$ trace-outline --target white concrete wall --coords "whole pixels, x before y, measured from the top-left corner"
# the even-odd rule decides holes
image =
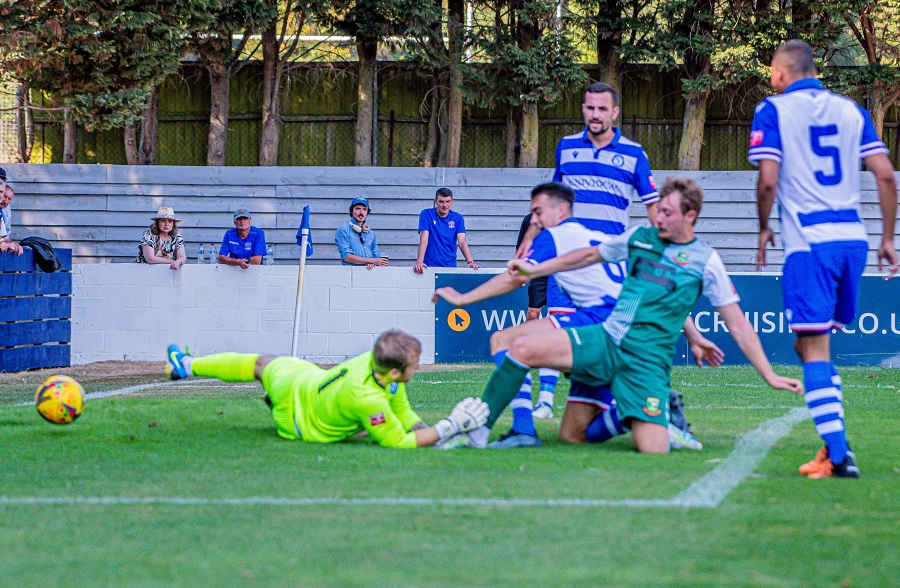
[[[75,365],[104,360],[163,360],[168,343],[189,344],[193,353],[201,354],[230,351],[286,355],[290,353],[297,283],[297,266],[255,266],[245,270],[230,266],[192,264],[174,272],[164,265],[124,264],[78,264],[73,266],[72,361]],[[370,349],[378,333],[396,327],[419,337],[423,345],[422,362],[434,362],[434,307],[430,301],[434,286],[434,271],[417,276],[408,266],[369,269],[344,266],[307,266],[302,301],[299,355],[319,363],[336,363]],[[466,269],[441,269],[442,272],[472,272]],[[500,270],[479,270],[494,273]]]

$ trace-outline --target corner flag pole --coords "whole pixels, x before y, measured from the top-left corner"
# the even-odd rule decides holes
[[[297,242],[301,249],[298,276],[296,301],[293,325],[291,353],[292,356],[298,356],[299,338],[302,294],[307,255],[310,249],[310,239],[309,216],[309,206],[304,206],[302,221],[298,231]]]

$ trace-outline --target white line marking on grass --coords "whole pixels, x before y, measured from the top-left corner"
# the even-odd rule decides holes
[[[672,499],[672,506],[697,507],[716,507],[724,500],[726,496],[753,472],[758,464],[765,458],[771,448],[776,442],[789,433],[793,426],[809,417],[808,407],[795,407],[783,416],[763,422],[758,428],[748,433],[736,443],[730,455],[719,463],[717,467],[690,485]]]
[[[182,381],[163,381],[133,386],[119,389],[94,392],[85,394],[85,400],[91,400],[100,399],[136,392],[155,387],[178,385]],[[27,402],[7,406],[17,407],[34,405],[34,402]],[[195,383],[212,382],[217,380],[208,379],[191,381]]]
[[[536,499],[399,497],[377,498],[342,498],[334,497],[300,498],[256,497],[234,498],[157,497],[38,497],[34,496],[18,497],[0,496],[0,506],[33,506],[56,505],[99,506],[135,505],[210,506],[470,506],[493,507],[641,507],[716,508],[733,489],[750,476],[775,443],[790,432],[793,426],[808,417],[808,408],[797,407],[780,417],[763,422],[757,429],[749,432],[737,443],[729,456],[721,461],[717,467],[690,485],[671,499]]]

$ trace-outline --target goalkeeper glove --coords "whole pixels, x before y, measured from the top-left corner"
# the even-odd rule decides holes
[[[435,428],[442,439],[461,432],[468,432],[484,425],[489,415],[489,407],[484,401],[478,398],[471,397],[463,400],[458,403],[451,412],[450,416],[442,420],[435,424]]]

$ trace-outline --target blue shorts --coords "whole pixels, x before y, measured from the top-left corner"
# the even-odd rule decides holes
[[[793,252],[784,263],[782,285],[785,314],[793,331],[801,335],[806,334],[813,335],[825,333],[834,328],[842,328],[855,318],[861,277],[865,267],[868,244],[861,241],[846,241],[817,245],[810,251]]]
[[[570,391],[567,402],[593,405],[602,410],[608,410],[616,404],[609,387],[604,387],[590,386],[577,381],[572,381]]]
[[[595,306],[577,310],[571,313],[560,313],[552,314],[548,317],[553,323],[556,328],[566,328],[600,324],[607,319],[611,312],[613,307],[609,306]]]

